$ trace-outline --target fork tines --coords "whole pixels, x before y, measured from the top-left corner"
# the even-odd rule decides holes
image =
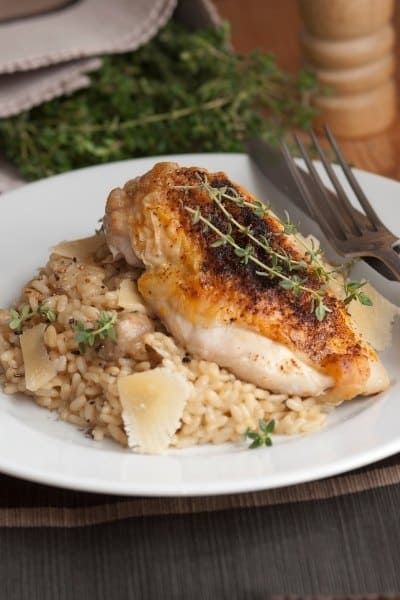
[[[287,144],[282,144],[282,150],[288,166],[300,193],[309,211],[337,252],[346,256],[369,256],[379,259],[388,267],[395,278],[400,280],[400,258],[394,248],[399,239],[391,233],[379,218],[360,186],[344,157],[330,129],[326,125],[325,130],[329,153],[333,154],[362,210],[354,208],[333,166],[315,133],[311,129],[307,145],[296,133],[294,137],[294,144],[305,164],[309,176],[305,177],[303,169],[297,167]],[[317,157],[321,162],[335,193],[330,192],[324,184],[316,167],[313,162],[308,148],[313,148]]]

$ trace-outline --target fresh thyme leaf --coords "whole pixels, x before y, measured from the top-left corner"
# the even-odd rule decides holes
[[[356,300],[362,304],[367,306],[371,306],[374,304],[370,298],[361,288],[366,285],[366,281],[362,282],[356,281],[349,281],[344,284],[344,289],[346,296],[344,300],[345,305],[349,304],[351,301]]]
[[[290,290],[293,289],[294,285],[293,281],[291,280],[283,280],[279,282],[280,287],[281,287],[284,289]]]
[[[222,246],[226,244],[227,242],[226,240],[221,238],[222,239],[218,239],[210,244],[210,247],[213,248],[217,248]]]
[[[10,312],[11,318],[8,324],[11,329],[18,333],[22,332],[22,327],[23,323],[31,318],[37,314],[44,317],[50,322],[55,321],[57,317],[57,313],[52,309],[42,303],[39,306],[37,310],[33,311],[29,304],[23,305],[19,312],[13,308]]]
[[[319,321],[323,321],[325,317],[327,312],[327,308],[322,301],[320,301],[318,302],[315,308],[315,315],[318,320]]]
[[[56,321],[57,317],[57,312],[50,308],[44,303],[43,303],[39,305],[38,309],[38,313],[42,316],[46,318],[49,322],[53,322]]]
[[[366,284],[358,281],[348,281],[346,284],[346,289],[347,293],[353,293],[355,292],[364,285]]]
[[[21,332],[23,323],[32,317],[34,313],[31,308],[29,304],[24,304],[19,312],[13,308],[10,312],[11,318],[8,324],[11,329],[19,334]]]
[[[364,292],[359,292],[358,297],[359,298],[357,298],[362,305],[371,306],[373,305],[373,303],[370,297]]]
[[[248,448],[252,449],[260,447],[264,445],[269,447],[272,446],[272,441],[271,436],[275,429],[275,422],[276,421],[272,420],[268,422],[263,419],[261,419],[258,424],[259,428],[258,431],[253,431],[248,428],[245,434],[245,438],[251,440],[252,442]]]
[[[263,442],[262,441],[261,437],[257,437],[250,445],[249,448],[251,449],[255,449],[261,446]]]
[[[18,312],[16,310],[12,309],[10,312],[11,316],[11,318],[9,322],[9,327],[13,330],[17,330],[19,329],[21,324],[20,320],[20,316]]]
[[[265,208],[265,207],[260,204],[255,205],[254,214],[258,217],[262,218],[265,214],[266,209]]]
[[[57,318],[57,314],[54,310],[49,307],[44,303],[39,305],[37,310],[33,311],[29,304],[23,305],[20,311],[13,309],[9,312],[11,313],[11,318],[8,324],[10,328],[18,333],[22,332],[22,326],[24,322],[30,319],[35,315],[39,315],[43,317],[50,322],[54,322]]]
[[[268,433],[272,434],[274,432],[275,426],[275,422],[274,420],[270,420],[265,429],[265,432]]]
[[[278,67],[274,58],[259,51],[246,55],[235,54],[230,48],[230,33],[227,24],[213,28],[190,31],[172,20],[155,38],[134,52],[102,57],[102,68],[90,75],[92,85],[71,95],[52,100],[19,115],[0,120],[0,143],[2,150],[17,166],[24,177],[32,180],[84,166],[140,156],[170,154],[181,152],[242,151],[244,139],[257,135],[270,142],[278,142],[290,128],[310,126],[314,112],[311,101],[317,87],[314,76],[304,71],[294,78]]]
[[[112,314],[102,311],[99,316],[97,323],[97,331],[93,332],[97,335],[102,339],[108,338],[115,342],[116,342],[116,332],[114,326],[116,322],[117,316],[116,314]]]
[[[308,265],[306,261],[301,260],[296,264],[292,263],[290,267],[291,270],[303,270],[307,269]],[[319,273],[318,275],[320,275]]]
[[[289,214],[286,210],[284,212],[286,220],[283,223],[284,229],[284,233],[288,235],[293,235],[297,233],[298,231],[297,227],[295,224],[291,222]]]
[[[251,245],[247,245],[244,249],[239,247],[234,249],[235,255],[243,259],[242,260],[243,264],[248,264],[249,260],[253,253],[253,248]]]
[[[200,220],[201,213],[200,211],[200,207],[196,207],[195,211],[193,212],[192,219],[192,223],[195,224]]]
[[[75,340],[78,344],[79,349],[81,353],[85,352],[88,346],[92,347],[101,341],[107,338],[114,342],[117,341],[115,326],[117,315],[102,311],[99,315],[99,317],[93,328],[87,327],[80,321],[76,322],[73,327],[75,335],[74,336]]]
[[[307,248],[305,254],[308,258],[309,257],[310,261],[318,261],[321,257],[322,253],[322,249],[318,246],[316,246],[316,245],[313,238],[311,238],[311,248]]]

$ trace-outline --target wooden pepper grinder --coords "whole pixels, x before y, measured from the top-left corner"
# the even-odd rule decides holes
[[[394,78],[395,67],[394,46],[394,29],[390,22],[393,14],[395,0],[299,0],[300,12],[305,27],[301,35],[301,44],[306,65],[314,70],[320,83],[329,87],[329,95],[316,97],[315,103],[320,113],[317,119],[317,126],[327,122],[335,134],[343,138],[359,138],[380,132],[389,127],[395,118],[396,108],[396,90]]]

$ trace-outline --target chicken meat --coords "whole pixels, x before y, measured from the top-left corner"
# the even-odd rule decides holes
[[[264,240],[275,253],[300,265],[297,276],[309,290],[319,289],[321,284],[318,273],[294,235],[287,232],[282,223],[272,212],[258,212],[259,201],[241,186],[231,182],[223,172],[212,173],[196,167],[182,167],[170,161],[157,164],[147,173],[126,183],[124,187],[113,190],[108,198],[104,223],[108,244],[115,257],[124,256],[127,262],[136,267],[141,264],[144,270],[138,281],[138,288],[147,303],[173,336],[193,355],[220,364],[242,379],[274,392],[308,396],[322,396],[328,400],[347,400],[359,395],[370,395],[384,390],[389,384],[388,375],[375,351],[365,342],[355,326],[342,300],[330,290],[325,291],[324,302],[327,308],[326,317],[319,321],[312,306],[312,293],[305,291],[297,294],[281,285],[282,278],[261,276],[259,267],[252,261],[240,256],[231,243],[222,243],[218,230],[229,236],[229,221],[220,204],[215,201],[215,191],[229,189],[240,201],[225,200],[225,208],[236,221],[248,229],[235,231],[235,242],[245,249],[249,241],[246,231]],[[257,246],[252,255],[268,266],[274,256]],[[284,275],[292,276],[288,260],[278,263],[278,270]]]

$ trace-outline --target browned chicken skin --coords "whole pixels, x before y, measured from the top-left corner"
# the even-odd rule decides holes
[[[325,301],[330,311],[322,321],[318,321],[311,309],[311,297],[307,292],[297,296],[279,285],[279,279],[259,276],[253,263],[244,264],[229,244],[213,247],[217,235],[200,222],[194,223],[189,209],[200,208],[203,215],[220,230],[226,231],[226,219],[207,191],[198,184],[205,178],[214,189],[229,185],[251,203],[255,201],[250,193],[230,181],[224,173],[212,173],[196,168],[182,168],[174,163],[158,163],[152,170],[111,193],[107,202],[105,224],[107,240],[115,255],[122,253],[130,264],[144,264],[145,270],[138,283],[139,289],[146,301],[174,335],[193,353],[227,367],[241,377],[273,391],[303,395],[324,395],[331,398],[350,399],[359,394],[372,394],[386,388],[388,384],[387,374],[375,352],[358,334],[341,300],[328,290]],[[251,228],[258,237],[264,236],[275,250],[285,252],[296,260],[308,260],[294,237],[284,233],[282,224],[271,211],[265,217],[256,216],[251,208],[230,202],[229,211],[241,224]],[[318,289],[321,283],[311,264],[298,273],[309,288]],[[237,231],[234,238],[243,247],[249,240]],[[259,247],[255,255],[264,262],[271,258]]]

